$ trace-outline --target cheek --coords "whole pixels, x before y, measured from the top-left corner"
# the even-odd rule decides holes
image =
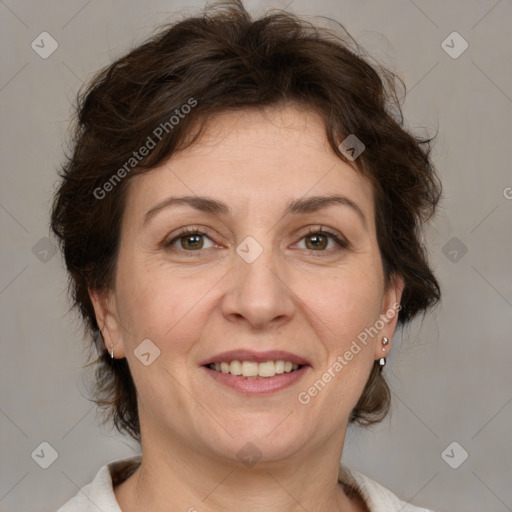
[[[206,292],[211,286],[206,286],[205,279],[196,279],[186,280],[178,279],[168,271],[154,268],[144,269],[142,265],[126,265],[118,277],[118,309],[120,319],[125,329],[129,345],[133,348],[144,339],[150,339],[163,351],[172,345],[172,354],[175,355],[188,350],[194,339],[198,338],[201,327],[205,322],[200,317],[205,316],[204,306],[207,302]]]
[[[325,333],[325,339],[332,348],[342,349],[353,341],[366,328],[373,324],[379,316],[381,295],[380,296],[381,285],[375,273],[358,272],[351,269],[342,275],[321,281],[317,281],[317,285],[313,288],[309,287],[304,288],[302,296],[306,298],[304,301],[314,314],[312,318],[317,318],[317,323],[321,331]]]
[[[318,319],[317,324],[322,331],[322,340],[327,353],[327,359],[319,374],[328,373],[325,377],[328,381],[326,393],[321,392],[322,397],[317,401],[317,406],[331,408],[338,411],[338,415],[347,415],[357,403],[373,365],[374,353],[371,339],[366,343],[360,341],[359,336],[367,329],[374,325],[380,314],[382,284],[380,280],[379,267],[375,265],[368,265],[357,269],[353,267],[335,280],[326,281],[323,290],[319,288],[309,299],[315,314]],[[340,402],[345,405],[340,408]]]
[[[310,321],[315,323],[314,330],[324,349],[321,365],[302,390],[310,397],[311,407],[321,411],[329,410],[331,415],[326,424],[332,425],[345,420],[360,398],[373,364],[374,352],[371,340],[366,343],[360,341],[358,337],[378,319],[380,302],[379,289],[372,281],[360,275],[357,279],[347,279],[326,285],[323,290],[309,295],[307,303],[311,310]]]

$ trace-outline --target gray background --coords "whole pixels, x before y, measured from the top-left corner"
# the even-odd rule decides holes
[[[408,87],[404,110],[409,127],[422,134],[440,129],[433,156],[444,182],[444,200],[427,234],[432,261],[445,296],[436,312],[398,334],[386,370],[394,394],[392,416],[370,431],[350,430],[343,461],[392,489],[399,497],[439,511],[512,511],[512,402],[511,369],[512,296],[511,261],[512,175],[510,165],[512,122],[512,1],[419,1],[293,0],[288,9],[298,14],[331,16],[340,21],[373,56],[400,73]],[[184,1],[56,0],[43,2],[7,0],[0,3],[1,72],[0,87],[2,177],[0,203],[1,254],[0,299],[2,318],[0,413],[0,512],[55,510],[93,478],[101,464],[133,454],[134,443],[99,424],[93,404],[88,401],[83,366],[87,354],[75,316],[67,313],[66,278],[61,259],[48,243],[48,210],[70,118],[70,106],[79,87],[99,68],[148,35],[159,24],[186,6]],[[45,60],[30,47],[42,31],[49,32],[60,46]],[[456,60],[446,53],[440,43],[455,30],[470,44]],[[43,440],[55,448],[59,458],[44,470],[30,456]],[[247,1],[247,8],[258,15],[267,7],[285,7],[290,1]],[[455,470],[440,455],[454,441],[460,444],[448,452],[450,463],[460,463],[464,448],[470,457]],[[204,6],[204,2],[188,3],[187,9]]]

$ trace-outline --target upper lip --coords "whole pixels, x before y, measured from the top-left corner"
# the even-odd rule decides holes
[[[291,362],[298,365],[309,365],[310,363],[304,358],[295,354],[286,351],[278,350],[264,351],[260,352],[247,349],[239,349],[220,353],[205,360],[200,363],[201,366],[205,366],[213,363],[230,362],[235,360],[242,361],[247,361],[262,362],[282,360]]]

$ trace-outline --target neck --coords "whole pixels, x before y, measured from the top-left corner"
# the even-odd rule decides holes
[[[176,510],[204,512],[239,510],[250,512],[294,512],[298,510],[320,510],[331,512],[365,510],[357,496],[350,499],[337,479],[341,449],[335,450],[333,446],[341,447],[344,441],[337,436],[332,447],[312,447],[308,453],[296,453],[285,461],[259,462],[250,468],[237,461],[209,457],[178,442],[164,452],[155,445],[146,446],[142,443],[143,453],[141,465],[127,480],[114,489],[117,500],[123,512],[150,510],[157,512]]]

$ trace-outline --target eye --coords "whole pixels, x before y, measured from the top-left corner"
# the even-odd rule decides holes
[[[204,233],[196,229],[185,228],[178,233],[173,239],[165,243],[165,247],[170,247],[189,252],[196,251],[213,247],[213,243],[209,237]],[[210,240],[211,244],[210,246],[205,246],[205,239]]]
[[[330,253],[333,251],[349,248],[349,244],[340,234],[323,229],[322,226],[309,230],[301,239],[299,243],[305,242],[305,246],[299,248],[314,252],[325,252]],[[180,231],[171,239],[164,243],[165,248],[174,251],[181,251],[187,253],[198,252],[204,249],[212,248],[216,245],[207,234],[196,228],[185,228]]]
[[[311,229],[301,240],[305,240],[305,249],[308,250],[318,252],[325,252],[331,249],[345,249],[349,247],[349,243],[336,233],[324,230],[320,226],[320,228]],[[331,246],[329,248],[329,242],[331,242]]]

